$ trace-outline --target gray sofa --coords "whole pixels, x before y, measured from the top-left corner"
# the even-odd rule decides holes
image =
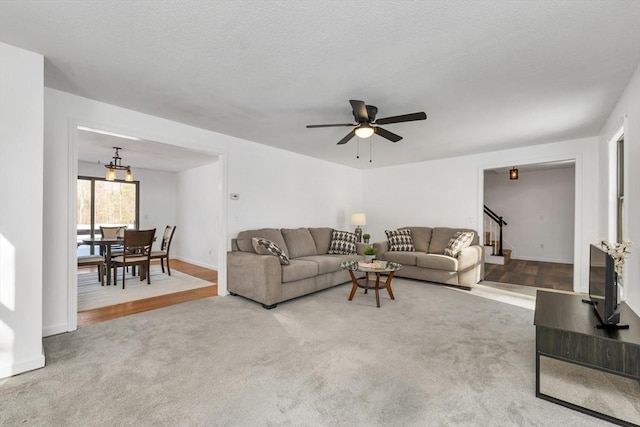
[[[260,303],[267,309],[274,308],[278,303],[350,281],[349,271],[340,268],[340,264],[345,261],[363,261],[362,252],[367,245],[357,244],[357,255],[340,255],[328,254],[332,237],[332,228],[317,228],[278,229],[270,228],[242,231],[231,243],[231,249],[227,257],[227,290],[233,295],[239,295]],[[290,259],[289,265],[281,265],[278,257],[271,255],[260,255],[255,252],[252,242],[253,237],[267,239],[275,243]],[[363,277],[363,272],[356,277]]]
[[[384,241],[373,243],[377,250],[376,259],[398,262],[403,265],[402,269],[396,272],[395,276],[402,277],[463,287],[469,289],[484,278],[484,256],[483,247],[479,245],[478,233],[473,230],[460,228],[430,227],[402,227],[402,229],[410,229],[416,252],[389,251],[389,241]],[[457,231],[474,231],[474,237],[470,246],[461,250],[455,258],[445,255],[444,251],[449,241]]]

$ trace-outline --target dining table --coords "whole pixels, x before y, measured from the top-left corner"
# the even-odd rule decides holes
[[[101,247],[100,252],[104,254],[106,267],[106,284],[109,285],[111,284],[111,270],[112,246],[118,246],[124,244],[124,238],[109,238],[95,237],[93,238],[87,238],[82,240],[83,244],[90,245],[97,245]]]

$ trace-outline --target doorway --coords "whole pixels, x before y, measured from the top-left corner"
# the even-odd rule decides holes
[[[489,281],[568,291],[574,291],[576,208],[576,172],[575,159],[484,169],[484,205],[497,216],[503,218],[506,223],[500,231],[499,224],[486,213],[483,221],[485,252],[485,280]]]
[[[220,218],[222,207],[221,186],[219,180],[222,176],[222,163],[218,154],[196,150],[119,134],[112,134],[103,128],[98,131],[84,127],[76,130],[77,171],[80,178],[88,178],[94,187],[93,207],[85,210],[84,217],[80,210],[76,214],[76,224],[82,223],[87,232],[95,234],[101,222],[124,224],[131,228],[156,228],[156,246],[160,245],[165,225],[179,225],[179,204],[188,204],[190,199],[178,195],[180,183],[191,178],[183,176],[185,171],[198,170],[212,181],[209,186],[197,186],[207,192],[207,196],[216,200],[207,213],[208,218]],[[212,269],[220,264],[218,250],[207,259],[194,259],[182,264],[177,261],[176,240],[185,239],[189,233],[189,228],[197,227],[203,238],[210,237],[208,245],[216,247],[221,236],[219,222],[211,220],[211,224],[188,224],[178,227],[171,249],[172,261],[171,277],[162,272],[159,264],[152,264],[152,285],[141,287],[152,292],[150,297],[157,298],[153,293],[159,286],[160,279],[154,281],[154,277],[173,280],[183,275],[190,275],[179,270],[189,270],[195,267],[218,275]],[[120,155],[131,168],[137,184],[135,190],[125,187],[131,183],[117,180],[112,182],[104,180],[105,168],[114,146],[121,147]],[[110,188],[102,188],[104,194],[126,194],[125,199],[106,197],[107,202],[101,202],[97,190],[104,184]],[[78,299],[79,280],[74,284],[76,312],[82,309]],[[85,276],[96,282],[97,274],[88,271]],[[77,189],[76,199],[81,199],[81,185]],[[202,234],[202,230],[215,230],[214,234]],[[121,298],[123,292],[120,286],[117,298]],[[197,285],[212,287],[211,283]],[[135,200],[135,207],[131,207],[131,200]],[[113,291],[119,287],[111,286],[109,290]],[[101,204],[106,206],[101,214]],[[127,280],[127,291],[131,287]],[[88,212],[89,220],[85,220]]]

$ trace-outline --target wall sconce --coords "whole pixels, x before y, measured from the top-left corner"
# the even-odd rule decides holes
[[[510,180],[517,180],[519,177],[519,173],[517,168],[513,167],[509,172],[509,176]]]
[[[361,242],[362,240],[362,230],[359,225],[366,225],[366,217],[365,213],[354,213],[351,217],[351,221],[353,225],[356,225],[355,233],[357,242]]]

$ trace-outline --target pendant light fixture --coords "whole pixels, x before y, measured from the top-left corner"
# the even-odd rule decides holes
[[[519,173],[517,168],[513,166],[509,173],[510,180],[517,180],[519,177]]]
[[[108,181],[113,181],[117,178],[116,173],[117,170],[126,170],[125,181],[133,182],[133,176],[129,165],[125,166],[122,165],[122,159],[119,155],[119,151],[123,148],[117,147],[113,147],[115,150],[115,154],[109,164],[104,166],[107,168],[107,172],[105,178]]]

